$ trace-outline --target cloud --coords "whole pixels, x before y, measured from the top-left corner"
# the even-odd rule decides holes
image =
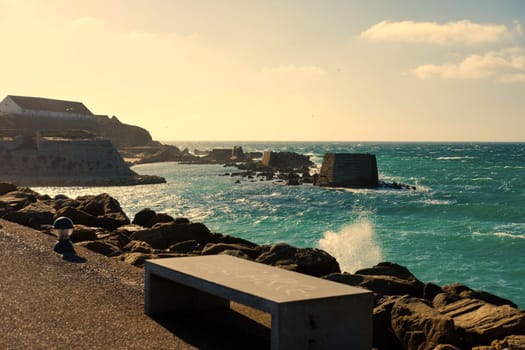
[[[513,27],[510,28],[504,25],[494,24],[484,24],[474,23],[469,20],[461,20],[463,21],[451,22],[441,24],[434,22],[398,21],[400,22],[383,21],[374,25],[360,34],[360,38],[372,41],[394,41],[412,43],[422,43],[438,45],[478,45],[495,43],[522,35],[523,31],[520,22],[515,22]]]
[[[504,49],[497,51],[491,51],[484,54],[475,54],[467,57],[458,63],[449,63],[441,65],[426,64],[419,66],[412,71],[419,79],[426,79],[439,78],[453,80],[478,80],[487,79],[503,83],[518,83],[525,82],[525,49],[516,47]]]
[[[322,76],[326,73],[324,69],[318,66],[306,65],[299,66],[297,65],[283,65],[276,67],[265,67],[262,69],[262,73],[267,74],[289,74],[307,76]]]
[[[93,17],[89,16],[85,16],[83,17],[75,18],[75,19],[71,21],[71,23],[74,27],[79,28],[92,26],[96,26],[104,24],[104,21],[100,19]]]

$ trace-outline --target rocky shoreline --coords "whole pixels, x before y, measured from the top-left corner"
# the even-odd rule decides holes
[[[0,182],[0,215],[3,219],[34,228],[46,234],[52,234],[51,225],[54,219],[60,216],[69,216],[75,223],[75,230],[71,238],[76,244],[113,259],[139,267],[143,265],[145,259],[216,254],[227,254],[371,290],[375,294],[374,317],[374,348],[379,349],[462,349],[491,350],[502,349],[525,349],[525,313],[511,301],[483,291],[474,290],[460,283],[442,286],[421,281],[406,268],[395,263],[387,262],[351,273],[342,272],[336,259],[323,250],[312,248],[298,248],[286,244],[260,245],[235,237],[212,232],[203,223],[194,223],[184,218],[176,218],[148,209],[140,210],[131,221],[122,210],[117,200],[106,194],[94,196],[81,196],[74,199],[61,195],[52,198],[38,193],[28,188]]]

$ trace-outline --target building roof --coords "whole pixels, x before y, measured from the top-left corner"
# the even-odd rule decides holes
[[[17,105],[24,109],[31,110],[36,110],[56,112],[65,112],[88,115],[94,115],[84,104],[80,102],[76,102],[52,99],[36,97],[32,97],[18,96],[8,95]]]

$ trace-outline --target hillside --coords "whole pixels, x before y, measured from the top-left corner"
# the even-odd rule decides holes
[[[16,115],[4,115],[0,117],[0,129],[20,129],[29,131],[46,130],[85,130],[100,136],[110,139],[114,146],[118,148],[126,147],[147,146],[158,146],[158,142],[153,141],[149,132],[145,129],[140,127],[122,123],[115,117],[110,118],[107,116],[98,116],[93,120],[69,120],[44,117],[31,117]]]

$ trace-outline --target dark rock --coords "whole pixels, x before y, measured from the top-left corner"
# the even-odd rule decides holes
[[[75,224],[80,224],[86,226],[93,227],[97,226],[97,218],[90,214],[80,209],[70,206],[64,206],[56,212],[55,218],[63,216],[69,217]]]
[[[179,148],[175,146],[171,145],[161,145],[158,151],[152,155],[143,158],[134,164],[140,164],[162,162],[179,161],[191,157],[191,155],[182,153]]]
[[[265,151],[263,155],[262,165],[268,167],[278,170],[306,169],[314,165],[308,156],[292,152],[275,152]]]
[[[138,252],[133,252],[131,253],[125,253],[123,256],[123,260],[124,262],[138,267],[142,267],[145,263],[145,261],[149,259],[153,259],[159,257],[154,254],[150,254]]]
[[[101,241],[88,241],[79,243],[79,246],[82,246],[95,252],[104,255],[108,257],[118,256],[122,253],[118,247],[112,244],[99,240]]]
[[[174,244],[168,247],[167,251],[171,253],[187,253],[195,250],[199,245],[198,241],[193,240],[189,240],[187,241],[186,241]]]
[[[15,191],[9,192],[1,196],[0,197],[0,202],[3,202],[5,204],[7,211],[15,211],[19,210],[28,205],[37,201],[36,195],[34,193],[30,193],[26,191],[20,190]]]
[[[432,350],[461,350],[461,349],[455,346],[448,344],[439,344]]]
[[[355,272],[355,274],[364,275],[374,275],[391,276],[406,280],[418,280],[407,268],[392,262],[380,262],[380,263],[371,268],[367,268],[361,269]]]
[[[114,230],[119,227],[129,224],[130,222],[125,213],[121,212],[111,212],[97,217],[97,226],[103,227],[109,229],[110,231]]]
[[[97,231],[98,232],[100,232],[100,229],[77,224],[75,224],[73,233],[72,234],[70,238],[70,240],[74,243],[86,241],[94,241],[98,239]]]
[[[380,288],[384,285],[388,289],[384,289],[385,293],[381,293],[378,289],[377,293],[388,295],[397,295],[408,294],[415,297],[423,297],[424,284],[420,281],[406,268],[397,264],[389,262],[381,262],[373,267],[359,270],[354,274],[359,275],[371,276],[365,280],[367,280],[367,288]]]
[[[407,296],[403,296],[396,301],[392,307],[391,320],[392,329],[406,350],[430,350],[440,344],[450,344],[461,348],[461,341],[455,329],[454,322],[450,317],[443,315],[435,309],[431,307],[429,302],[422,299]]]
[[[326,279],[350,285],[365,288],[381,295],[408,295],[416,297],[421,296],[421,289],[411,281],[392,276],[382,275],[364,275],[344,273],[336,273],[325,276]]]
[[[189,224],[191,223],[189,219],[183,217],[179,217],[174,220],[174,223],[179,224]]]
[[[112,244],[105,242],[102,240],[99,241],[90,241],[82,242],[78,243],[78,245],[86,248],[95,252],[109,257],[121,255],[122,253],[119,248]]]
[[[433,301],[436,296],[441,293],[442,293],[442,288],[439,286],[433,283],[427,283],[424,285],[423,292],[423,298],[430,301]]]
[[[123,250],[133,253],[137,253],[153,254],[154,252],[153,248],[147,243],[143,241],[137,241],[133,240],[128,243],[128,244],[124,246]]]
[[[489,350],[525,350],[525,335],[513,335],[505,337],[503,340],[494,340],[490,347],[478,347],[472,349],[474,350],[480,350],[483,348]]]
[[[296,186],[301,185],[300,178],[296,174],[292,173],[291,173],[287,176],[285,184],[289,186]]]
[[[75,208],[78,207],[79,203],[77,201],[70,198],[58,198],[60,199],[55,199],[53,203],[53,208],[54,206],[55,210],[59,210],[66,207],[71,207]]]
[[[121,213],[125,218],[126,216],[117,200],[113,198],[107,193],[104,193],[99,195],[93,196],[90,195],[78,197],[75,199],[80,202],[79,209],[83,210],[88,213],[94,216],[101,216],[105,215],[109,213]],[[129,218],[128,221],[129,224]]]
[[[158,213],[148,221],[145,226],[148,227],[152,227],[156,224],[159,223],[163,223],[174,222],[175,220],[174,218],[167,214],[163,213]],[[179,223],[181,223],[180,220]]]
[[[55,211],[51,206],[44,203],[44,202],[39,201],[37,202],[31,203],[19,210],[15,211],[8,212],[2,217],[6,220],[18,223],[22,225],[31,227],[37,229],[41,229],[43,225],[48,225],[52,224],[54,219]]]
[[[202,251],[202,255],[212,255],[219,254],[224,251],[228,250],[229,251],[237,251],[241,252],[248,257],[254,259],[261,253],[258,250],[238,244],[213,243],[208,243]]]
[[[139,225],[145,227],[147,227],[147,223],[153,218],[155,217],[156,213],[155,211],[149,208],[144,208],[135,214],[132,224]]]
[[[493,339],[501,339],[506,336],[518,334],[525,334],[525,313],[508,305],[497,306],[481,300],[465,298],[438,309],[440,313],[453,319],[456,327],[466,334],[468,338],[470,346],[481,345],[489,345]]]
[[[224,250],[220,252],[217,254],[222,255],[228,255],[247,260],[253,260],[253,258],[252,258],[245,253],[239,250]]]
[[[131,239],[144,241],[151,245],[155,249],[166,249],[172,245],[178,243],[191,240],[194,240],[203,245],[216,242],[216,236],[210,232],[206,226],[200,223],[183,223],[171,222],[169,223],[160,223],[156,224],[151,228],[135,232],[131,234]]]
[[[516,304],[509,300],[492,294],[484,291],[474,290],[464,285],[459,283],[448,285],[442,288],[445,293],[453,295],[456,295],[461,298],[469,298],[481,300],[485,301],[488,303],[499,306],[502,305],[508,305],[514,308],[518,308]]]
[[[258,256],[256,260],[258,262],[279,267],[306,274],[319,277],[333,273],[340,272],[340,268],[336,259],[321,249],[307,248],[297,248],[283,243],[269,247],[269,249]]]
[[[234,244],[239,244],[247,247],[254,248],[258,248],[260,247],[256,244],[250,241],[240,238],[232,236],[219,234],[216,234],[217,239],[219,243]]]
[[[7,193],[12,192],[17,190],[17,186],[13,184],[4,182],[0,182],[0,196],[1,196]]]
[[[391,313],[393,306],[399,297],[400,296],[388,296],[383,298],[373,310],[373,347],[382,350],[403,350],[403,346],[397,338],[391,327]]]
[[[109,236],[105,238],[108,242],[114,245],[119,247],[122,251],[123,250],[125,246],[131,242],[131,238],[127,235],[122,232],[116,230],[112,232],[111,232]]]
[[[54,199],[55,201],[60,200],[66,200],[70,199],[69,197],[63,194],[58,194],[54,196]]]

